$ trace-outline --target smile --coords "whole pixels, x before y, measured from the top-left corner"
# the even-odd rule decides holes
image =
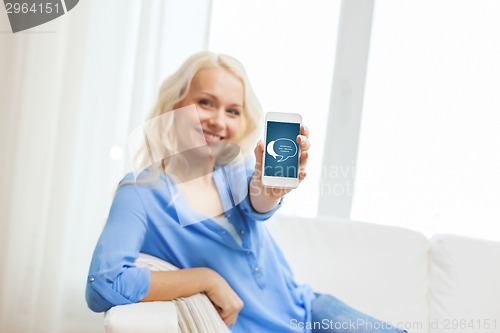
[[[212,142],[217,142],[223,139],[222,138],[222,137],[206,133],[204,133],[205,138]]]
[[[215,143],[219,142],[224,139],[224,137],[211,133],[197,129],[197,133],[198,132],[204,136],[206,142],[209,143]]]

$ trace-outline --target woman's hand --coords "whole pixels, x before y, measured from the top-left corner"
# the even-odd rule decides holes
[[[250,182],[250,197],[252,205],[256,211],[263,213],[269,211],[277,205],[282,196],[283,196],[291,191],[291,189],[279,188],[267,188],[262,185],[262,172],[263,154],[265,147],[263,140],[259,140],[254,151],[256,159],[255,169],[255,173]],[[297,136],[296,141],[299,144],[301,153],[299,159],[299,182],[306,178],[306,174],[305,170],[309,156],[308,151],[310,147],[309,136],[309,132],[308,128],[302,125],[300,129],[300,135]]]
[[[224,278],[214,271],[215,274],[212,274],[210,286],[205,292],[216,308],[224,322],[228,326],[235,324],[239,313],[243,307],[244,303],[229,285]]]

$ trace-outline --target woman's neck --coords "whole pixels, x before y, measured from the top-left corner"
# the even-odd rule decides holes
[[[184,163],[176,166],[172,172],[178,182],[185,182],[197,179],[200,183],[200,185],[204,183],[211,184],[212,178],[212,173],[214,169],[215,165],[215,161],[214,157],[210,154],[183,154]]]

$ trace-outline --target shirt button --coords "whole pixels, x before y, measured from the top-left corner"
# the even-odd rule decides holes
[[[90,282],[94,282],[96,280],[93,278],[94,277],[90,278]]]
[[[241,229],[240,234],[244,234],[245,232],[246,231],[242,230]]]
[[[248,256],[251,252],[250,251],[246,251],[246,253]]]
[[[229,218],[231,217],[231,214],[227,214],[226,217]]]
[[[258,272],[259,271],[259,267],[256,266],[254,269],[255,272]]]

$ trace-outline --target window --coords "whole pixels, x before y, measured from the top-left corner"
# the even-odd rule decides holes
[[[251,82],[265,111],[302,113],[304,122],[310,128],[312,144],[307,172],[307,179],[300,186],[300,191],[293,191],[288,195],[281,212],[305,216],[316,216],[318,203],[320,172],[329,105],[334,62],[340,1],[276,1],[214,0],[209,37],[209,50],[226,53],[237,58],[246,66]]]
[[[492,0],[479,3],[472,1],[430,1],[387,0],[376,3],[373,25],[356,173],[355,193],[352,212],[352,219],[409,227],[429,235],[444,232],[496,240],[500,240],[500,100],[500,45],[497,41],[500,34],[500,3]]]

